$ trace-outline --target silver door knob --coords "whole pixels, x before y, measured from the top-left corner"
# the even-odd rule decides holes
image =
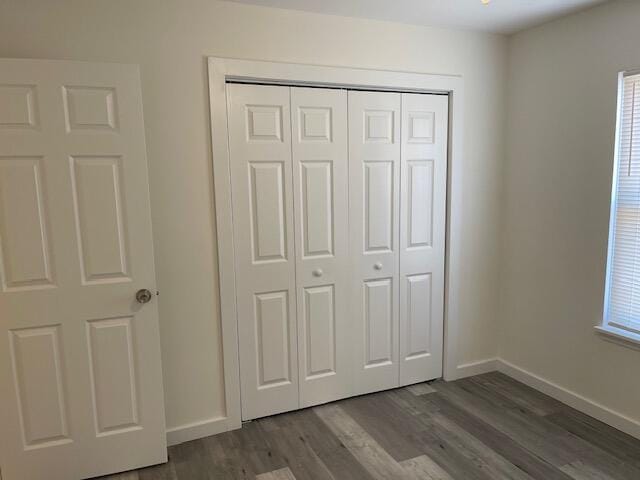
[[[152,297],[152,293],[147,289],[141,289],[136,292],[135,297],[137,302],[142,304],[146,304],[150,301]]]
[[[317,277],[321,277],[323,274],[323,270],[319,268],[312,272],[313,276]]]
[[[373,267],[374,267],[375,270],[381,270],[383,267],[382,263],[378,262],[376,262]]]

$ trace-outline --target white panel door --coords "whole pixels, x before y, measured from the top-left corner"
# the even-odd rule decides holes
[[[290,111],[290,92],[288,87],[242,85],[227,85],[228,105],[236,277],[240,366],[241,374],[242,419],[246,420],[295,409],[299,406],[298,383],[297,329],[293,209]]]
[[[399,249],[400,123],[401,93],[366,92],[350,91],[348,95],[349,155],[350,241],[352,290],[351,294],[352,320],[354,324],[353,348],[355,393],[359,394],[396,387],[399,382],[398,347],[398,299]]]
[[[157,305],[154,299],[144,305],[135,301],[136,290],[147,289],[156,293],[144,131],[138,68],[128,65],[0,59],[0,388],[3,397],[0,412],[0,463],[4,480],[65,480],[91,477],[167,461]]]
[[[291,99],[295,225],[300,401],[300,406],[305,407],[342,398],[351,394],[352,380],[351,343],[351,321],[348,310],[350,284],[348,274],[348,157],[347,134],[347,94],[345,90],[311,88],[291,88]]]
[[[402,130],[400,248],[400,384],[405,385],[441,377],[442,372],[444,281],[447,157],[448,97],[440,95],[412,94],[402,94]]]

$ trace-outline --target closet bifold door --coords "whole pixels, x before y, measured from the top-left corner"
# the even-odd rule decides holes
[[[296,301],[290,110],[290,88],[277,86],[237,85],[229,84],[227,88],[228,114],[235,256],[242,418],[246,420],[299,408]]]
[[[291,88],[292,145],[295,224],[297,302],[298,311],[298,345],[300,397],[300,408],[340,399],[351,394],[352,380],[350,319],[348,313],[349,292],[348,223],[348,158],[347,135],[347,94],[345,90],[313,88]]]
[[[400,151],[400,123],[401,93],[349,91],[348,96],[349,138],[349,151],[350,245],[352,289],[351,296],[351,307],[354,330],[353,342],[355,395],[397,387],[399,383],[399,329],[398,312],[399,285]]]
[[[400,385],[406,385],[442,377],[445,240],[447,161],[448,97],[442,95],[402,94],[402,129],[400,248]]]

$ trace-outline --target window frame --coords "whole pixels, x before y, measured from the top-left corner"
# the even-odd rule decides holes
[[[637,329],[629,326],[620,324],[610,320],[609,316],[612,276],[613,258],[616,228],[618,187],[619,159],[621,147],[620,140],[623,117],[624,87],[625,77],[640,75],[640,68],[622,71],[618,73],[614,155],[611,195],[610,200],[610,210],[605,282],[603,312],[601,324],[595,326],[596,332],[604,336],[607,340],[640,350],[640,319],[632,323],[637,324]]]

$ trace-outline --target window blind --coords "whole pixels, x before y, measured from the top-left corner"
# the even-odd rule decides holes
[[[612,221],[610,237],[607,298],[605,310],[605,323],[612,326],[640,333],[640,74],[623,75],[617,138],[617,154],[613,190]]]

